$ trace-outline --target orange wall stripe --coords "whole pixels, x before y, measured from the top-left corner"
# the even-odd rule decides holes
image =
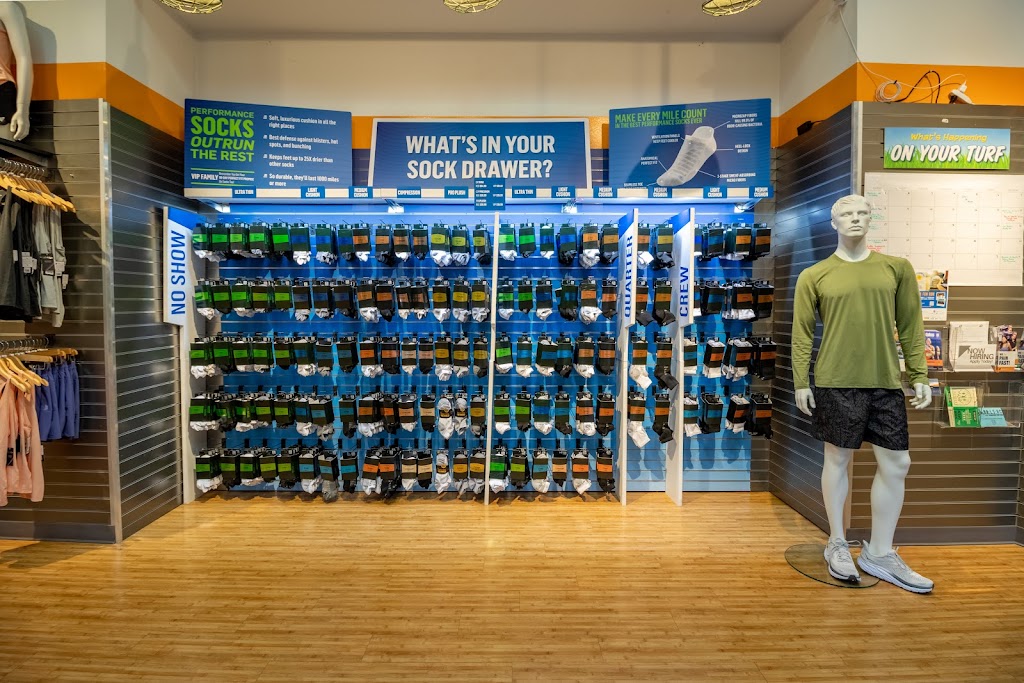
[[[858,65],[854,64],[779,117],[777,141],[776,145],[781,145],[797,137],[797,127],[805,121],[817,121],[826,119],[850,104],[855,99]]]
[[[107,64],[103,62],[85,63],[39,64],[34,65],[33,100],[43,100],[97,99],[106,97],[106,72]]]

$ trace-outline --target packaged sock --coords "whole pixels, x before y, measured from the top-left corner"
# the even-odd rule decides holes
[[[288,370],[294,365],[295,361],[293,340],[289,337],[279,336],[279,333],[275,333],[274,342],[274,358],[277,366],[283,370]]]
[[[532,339],[528,334],[523,334],[518,338],[516,346],[516,371],[522,378],[529,378],[533,372],[532,362],[533,356]]]
[[[466,490],[466,486],[470,476],[469,467],[469,455],[467,449],[463,448],[455,451],[451,456],[451,469],[453,480],[456,490],[460,495]]]
[[[314,348],[314,358],[317,368],[317,372],[320,376],[329,377],[333,374],[334,362],[334,343],[332,339],[324,338],[317,338]]]
[[[639,448],[645,447],[651,440],[644,425],[646,413],[646,397],[643,392],[634,390],[629,392],[628,397],[628,422],[627,433],[635,445]]]
[[[701,403],[699,425],[702,433],[706,434],[717,433],[721,431],[721,425],[723,414],[724,406],[720,397],[715,394],[706,392],[701,394],[700,399]]]
[[[433,433],[436,426],[436,399],[434,394],[424,394],[420,396],[420,402],[419,411],[422,430],[428,433]]]
[[[381,364],[384,372],[390,375],[399,375],[401,372],[399,346],[400,348],[400,341],[398,336],[381,337]]]
[[[449,463],[449,454],[447,449],[442,449],[437,451],[434,483],[435,489],[438,495],[442,495],[448,491],[452,484],[452,476]]]
[[[550,259],[554,257],[556,251],[555,236],[555,229],[553,224],[542,224],[539,229],[539,249],[541,257],[545,259]]]
[[[378,392],[358,397],[357,408],[357,430],[363,436],[369,438],[383,431],[383,421],[381,400],[383,396]]]
[[[417,426],[416,419],[416,394],[402,394],[398,400],[398,416],[400,427],[407,432],[414,432]]]
[[[674,261],[672,257],[674,239],[672,226],[668,224],[664,224],[655,228],[655,251],[654,268],[657,270],[668,269],[674,266]]]
[[[435,339],[434,347],[435,373],[440,381],[449,381],[453,373],[453,340],[446,332]]]
[[[555,485],[560,489],[564,488],[565,484],[568,479],[569,465],[569,452],[557,446],[551,458],[551,477]]]
[[[572,423],[570,417],[571,400],[569,394],[561,390],[559,390],[555,397],[554,408],[554,421],[555,429],[564,435],[568,436],[572,434]]]
[[[333,285],[330,280],[322,279],[316,279],[311,286],[311,295],[313,310],[317,318],[322,319],[328,319],[333,318],[335,305],[333,299]]]
[[[377,261],[383,265],[388,267],[392,267],[397,263],[397,258],[394,252],[392,227],[388,225],[378,225],[376,229],[374,244],[376,257]]]
[[[378,492],[378,483],[380,471],[380,451],[379,447],[373,447],[368,449],[364,459],[360,484],[364,494],[371,495]]]
[[[425,278],[417,277],[413,279],[411,291],[412,299],[412,311],[417,320],[422,320],[427,316],[430,306],[430,298],[429,286]]]
[[[454,396],[451,394],[442,394],[437,401],[437,428],[439,433],[443,439],[448,440],[453,436],[455,431],[454,420]]]
[[[544,278],[538,282],[536,290],[536,316],[539,320],[544,321],[552,314],[553,308],[553,284],[550,279]]]
[[[752,247],[749,259],[752,260],[768,255],[771,249],[771,230],[767,223],[757,223],[752,226]]]
[[[699,404],[695,395],[688,394],[683,397],[684,421],[684,430],[687,437],[693,437],[702,433],[699,424]]]
[[[536,367],[539,374],[545,377],[550,377],[554,375],[558,347],[556,342],[549,337],[546,333],[541,333],[537,343]]]
[[[619,252],[619,239],[618,226],[615,224],[607,224],[601,228],[600,237],[600,258],[602,263],[607,264],[612,264],[617,260]]]
[[[353,240],[353,246],[356,259],[362,263],[368,263],[371,255],[371,227],[364,223],[353,226],[352,230]]]
[[[384,373],[380,358],[379,345],[379,338],[372,335],[362,337],[359,344],[360,354],[360,363],[363,376],[372,379],[380,376]]]
[[[535,492],[543,494],[548,492],[551,483],[549,479],[550,467],[550,455],[546,448],[538,447],[534,450],[532,466],[530,469],[531,484]]]
[[[671,282],[668,278],[660,278],[655,281],[654,287],[655,293],[655,297],[653,317],[658,322],[659,326],[664,327],[675,322],[676,318],[671,312],[671,306],[673,295],[673,290]]]
[[[418,482],[418,460],[416,452],[412,449],[402,449],[400,460],[401,476],[401,485],[404,491],[409,492],[413,491]]]
[[[571,457],[572,483],[573,487],[580,496],[586,493],[591,487],[589,453],[584,447],[578,446],[573,452]]]
[[[530,480],[529,461],[527,451],[521,444],[512,449],[508,462],[509,484],[517,490],[522,490]]]
[[[450,283],[446,278],[440,277],[434,280],[432,286],[432,292],[433,312],[436,319],[440,322],[444,322],[451,318],[451,302]]]
[[[477,495],[483,492],[487,475],[487,463],[486,452],[483,447],[477,447],[472,452],[470,456],[470,477],[468,490]]]
[[[473,231],[473,254],[477,261],[482,266],[487,266],[491,264],[492,258],[492,250],[490,232],[486,225],[481,224],[475,227]]]
[[[576,261],[579,249],[578,244],[577,231],[575,226],[568,224],[564,224],[558,229],[557,244],[558,258],[560,263],[565,266],[572,266]]]
[[[670,390],[674,390],[678,385],[678,381],[672,373],[673,351],[673,341],[671,336],[659,334],[656,338],[656,349],[654,374],[658,381],[660,387]]]
[[[254,372],[254,366],[250,341],[246,338],[238,338],[231,342],[231,354],[235,370],[239,372]]]
[[[494,403],[494,414],[495,430],[498,435],[503,435],[511,430],[511,397],[506,391],[500,391],[495,398]]]
[[[515,292],[513,282],[508,278],[503,278],[498,285],[497,302],[497,311],[499,316],[504,320],[509,320],[515,312]]]
[[[602,374],[607,376],[613,374],[615,369],[616,349],[616,339],[607,333],[601,333],[597,341],[597,359],[596,364],[598,371]]]
[[[722,374],[726,379],[733,380],[740,379],[748,375],[753,357],[753,345],[746,339],[734,338],[729,340],[726,346],[724,358],[722,364]]]
[[[674,440],[674,433],[670,421],[671,406],[669,394],[663,392],[655,393],[655,400],[654,419],[652,425],[652,429],[658,436],[660,443],[664,444]]]
[[[495,368],[499,374],[507,374],[513,369],[513,357],[511,340],[507,334],[503,333],[499,333],[495,343]]]
[[[586,379],[592,378],[595,373],[596,349],[596,345],[593,339],[586,333],[580,333],[577,338],[574,356],[574,365],[577,373]]]
[[[560,376],[564,378],[569,378],[573,369],[574,351],[573,340],[564,332],[559,335],[556,341],[557,347],[554,368],[555,372]]]
[[[772,428],[773,405],[769,396],[763,393],[755,392],[750,396],[750,408],[747,413],[747,421],[746,428],[753,436],[763,436],[768,439],[771,439],[773,435]]]
[[[380,319],[380,312],[374,304],[375,284],[373,279],[369,278],[361,278],[357,287],[357,292],[359,311],[360,316],[366,323],[378,323]]]
[[[725,253],[722,258],[729,260],[748,260],[751,251],[752,241],[752,230],[751,226],[737,223],[732,225],[726,232],[725,247]]]
[[[258,279],[252,282],[251,290],[253,311],[257,313],[268,313],[272,308],[273,283],[265,279]]]
[[[763,320],[771,317],[773,308],[774,298],[774,286],[766,281],[758,281],[753,284],[753,289],[755,320]]]
[[[725,345],[715,337],[706,341],[703,363],[703,375],[708,378],[714,379],[722,376],[722,364],[724,359]]]
[[[598,433],[602,436],[607,436],[615,429],[615,398],[613,394],[606,390],[598,394],[596,402],[597,415],[596,420],[596,428]]]
[[[576,422],[576,429],[581,435],[589,437],[596,435],[595,408],[593,394],[585,389],[581,389],[576,396],[576,406],[575,410]]]
[[[475,376],[482,379],[487,376],[489,371],[490,357],[489,340],[483,335],[478,335],[473,342],[473,368]]]
[[[569,278],[562,279],[561,287],[557,291],[559,313],[564,320],[571,321],[576,321],[579,316],[579,286],[576,280]]]
[[[441,224],[435,224],[431,229],[430,244],[431,248],[430,255],[432,259],[438,267],[447,267],[452,265],[453,261],[451,250],[451,234],[448,226]]]
[[[635,319],[637,324],[645,327],[655,320],[649,311],[649,284],[647,278],[637,278],[637,285],[635,309],[636,313]]]
[[[741,395],[734,395],[730,397],[725,424],[726,430],[737,434],[746,431],[746,425],[748,414],[750,407],[750,401],[745,397]]]
[[[517,252],[515,242],[515,236],[514,227],[509,224],[501,224],[498,242],[499,257],[503,260],[513,262],[516,260]]]
[[[583,226],[581,237],[581,250],[579,256],[580,265],[585,268],[590,268],[597,264],[600,260],[601,253],[600,242],[600,232],[599,228],[596,224],[588,223]]]
[[[520,224],[518,227],[518,255],[523,258],[528,258],[536,252],[536,239],[535,226],[532,224]]]
[[[231,253],[237,256],[248,258],[252,258],[253,255],[248,250],[248,230],[246,225],[242,223],[234,223],[229,226],[229,248]]]
[[[393,243],[394,253],[399,262],[403,263],[408,261],[412,253],[412,240],[410,228],[403,224],[393,226]]]
[[[429,226],[419,224],[412,227],[412,253],[418,260],[423,260],[430,254],[431,246],[430,242],[431,238]]]
[[[482,280],[475,280],[472,285],[471,291],[472,303],[472,317],[475,322],[479,323],[486,322],[490,316],[490,291],[488,283]]]
[[[339,367],[343,373],[352,373],[356,366],[359,356],[359,352],[357,339],[353,336],[343,336],[338,339],[336,346]]]
[[[509,473],[509,454],[507,449],[503,444],[498,444],[493,450],[490,461],[490,470],[488,474],[488,484],[493,493],[497,494],[506,490],[509,483],[508,479]]]
[[[333,286],[335,306],[341,315],[350,319],[356,319],[358,315],[357,294],[355,280],[345,278],[334,282]],[[277,291],[275,285],[275,296]]]
[[[295,263],[299,265],[306,265],[310,262],[312,255],[312,249],[310,235],[310,229],[308,225],[304,223],[297,223],[290,226],[290,246],[292,250],[292,258]]]
[[[230,284],[225,280],[215,280],[210,283],[210,296],[213,307],[218,314],[226,315],[232,312],[232,300]]]
[[[460,379],[468,377],[470,373],[470,355],[471,355],[469,339],[463,335],[459,335],[453,341],[453,347],[452,363],[455,376]]]
[[[613,493],[615,489],[614,464],[614,456],[612,451],[602,445],[598,448],[596,456],[596,468],[597,482],[602,491],[606,493]]]
[[[304,321],[309,320],[313,309],[311,293],[311,285],[309,281],[303,278],[296,278],[292,283],[292,296],[294,308],[294,316],[296,321]]]
[[[644,391],[651,386],[652,382],[648,373],[647,364],[648,366],[649,346],[647,340],[639,335],[633,334],[631,337],[632,350],[631,355],[631,363],[628,374]]]
[[[522,432],[529,432],[532,426],[532,397],[530,393],[524,389],[517,394],[515,398],[515,410],[514,412],[516,425],[516,429]]]
[[[272,256],[272,247],[270,229],[269,225],[265,222],[257,221],[250,225],[248,229],[248,249],[254,258],[264,258]]]
[[[423,489],[429,489],[433,476],[433,460],[430,451],[422,449],[415,452],[417,465],[416,470],[416,481],[419,487]]]
[[[618,302],[618,282],[614,277],[609,277],[602,280],[601,293],[601,312],[604,317],[609,320],[614,320],[617,314]]]
[[[457,321],[461,323],[466,323],[470,320],[472,312],[471,295],[471,286],[468,280],[461,276],[456,279],[452,285],[452,317]]]
[[[350,438],[354,437],[357,431],[358,422],[357,405],[357,400],[355,394],[341,394],[338,399],[338,416],[341,427],[341,432],[346,438]]]
[[[650,250],[651,240],[651,227],[647,224],[639,224],[637,230],[637,257],[638,267],[642,269],[649,267],[654,260],[654,257]]]
[[[203,279],[198,281],[195,286],[194,293],[194,301],[196,312],[208,320],[212,320],[217,317],[219,312],[213,306],[213,298],[211,286],[208,280]]]
[[[517,291],[517,305],[520,312],[528,315],[533,309],[534,298],[533,291],[533,285],[532,281],[529,277],[525,277],[518,280]]]
[[[397,310],[399,317],[403,320],[408,320],[413,313],[412,306],[412,282],[407,278],[401,277],[395,280],[395,294],[397,305]]]
[[[336,237],[339,261],[346,262],[351,262],[355,260],[354,234],[351,226],[347,225],[340,225],[336,227],[335,235]]]
[[[591,324],[597,321],[601,314],[601,309],[598,302],[597,287],[596,279],[592,277],[588,277],[580,282],[579,289],[580,304],[579,315],[580,320],[586,324]]]
[[[428,375],[433,371],[435,360],[435,346],[433,334],[419,337],[418,342],[418,363],[421,374]]]
[[[482,393],[477,393],[471,398],[469,407],[470,415],[470,430],[476,438],[481,438],[485,437],[487,421],[486,419],[487,403],[487,397]]]
[[[700,259],[706,261],[718,257],[724,257],[725,253],[725,227],[719,223],[712,223],[702,227],[700,231],[702,239],[701,254]]]
[[[532,398],[532,404],[534,428],[543,435],[546,436],[551,433],[553,427],[551,411],[552,407],[552,397],[546,390],[540,389]]]

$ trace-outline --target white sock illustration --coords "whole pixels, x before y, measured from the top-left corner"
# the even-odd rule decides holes
[[[707,126],[700,126],[691,135],[687,135],[674,163],[666,172],[659,177],[657,184],[662,187],[677,187],[693,179],[701,168],[717,150],[717,144],[714,137],[714,128]]]

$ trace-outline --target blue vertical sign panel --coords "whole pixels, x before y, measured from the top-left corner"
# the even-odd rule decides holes
[[[591,188],[589,134],[589,123],[584,119],[510,120],[400,120],[376,119],[374,125],[370,170],[370,184],[375,187],[392,188],[411,186],[439,189],[455,186],[471,186],[479,179],[503,179],[510,188],[566,185]]]
[[[739,189],[750,198],[770,195],[771,102],[767,99],[672,105],[642,108],[612,110],[610,114],[609,137],[609,180],[613,187],[648,188],[650,197],[668,197],[675,188],[702,190],[705,197],[728,196],[730,190]]]
[[[185,190],[192,196],[235,198],[257,198],[259,190],[294,190],[293,197],[303,199],[323,198],[327,189],[346,188],[352,184],[352,114],[345,112],[186,99],[185,140]]]
[[[506,185],[504,179],[479,179],[475,181],[474,190],[474,198],[475,210],[482,211],[505,211]]]

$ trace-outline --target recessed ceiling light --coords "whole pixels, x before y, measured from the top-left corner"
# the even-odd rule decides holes
[[[444,0],[444,3],[448,8],[460,13],[476,13],[491,9],[500,4],[501,0]]]
[[[222,8],[222,0],[160,0],[163,4],[186,13],[195,14],[207,14],[212,13]]]
[[[724,16],[737,14],[760,4],[762,0],[704,0],[702,6],[702,10],[707,14],[714,16]]]

